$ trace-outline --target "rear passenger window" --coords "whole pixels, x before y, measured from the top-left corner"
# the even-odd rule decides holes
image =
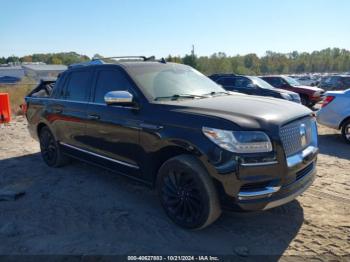
[[[108,92],[113,91],[129,91],[132,89],[130,81],[129,81],[124,73],[118,70],[106,70],[102,71],[99,71],[98,74],[96,86],[95,91],[94,102],[99,103],[105,103],[104,101],[104,97]]]
[[[247,85],[252,84],[251,80],[244,78],[239,78],[236,80],[235,87],[238,88],[252,88]]]
[[[78,71],[76,72],[72,72],[69,77],[65,92],[65,97],[67,100],[78,101],[86,101],[87,99],[87,94],[90,89],[91,74],[87,71]]]
[[[276,77],[268,79],[270,80],[269,83],[274,86],[277,87],[281,87],[283,84],[282,80],[279,78],[275,78]]]

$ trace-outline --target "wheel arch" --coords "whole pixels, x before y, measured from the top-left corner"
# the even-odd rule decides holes
[[[338,129],[341,129],[344,123],[350,120],[350,116],[348,116],[344,118],[340,123]]]
[[[40,130],[41,131],[43,127],[48,127],[48,125],[42,122],[38,124],[37,127],[37,131],[36,129],[37,133],[38,138],[40,134]]]
[[[199,159],[201,154],[195,148],[191,147],[184,147],[177,145],[169,145],[157,151],[153,156],[152,171],[153,175],[152,182],[153,186],[154,186],[157,180],[158,172],[162,165],[168,160],[174,157],[181,155],[191,155]]]

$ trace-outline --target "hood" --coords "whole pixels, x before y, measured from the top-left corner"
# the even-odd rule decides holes
[[[221,96],[209,98],[187,100],[171,101],[161,102],[167,104],[176,106],[175,111],[214,116],[228,120],[243,128],[256,129],[268,129],[270,125],[279,126],[298,118],[309,115],[313,112],[302,105],[292,102],[280,99],[265,97],[246,95],[228,95],[224,96]]]

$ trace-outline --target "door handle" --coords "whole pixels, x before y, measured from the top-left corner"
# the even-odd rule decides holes
[[[92,120],[96,120],[100,119],[100,116],[98,115],[88,115],[88,119]]]

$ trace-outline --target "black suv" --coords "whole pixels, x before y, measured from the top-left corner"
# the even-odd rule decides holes
[[[217,83],[224,87],[227,91],[233,91],[247,94],[252,95],[264,96],[273,97],[295,102],[297,103],[301,103],[300,96],[296,93],[289,91],[281,89],[275,88],[265,81],[259,78],[260,77],[228,74],[215,74],[208,77]]]
[[[295,103],[286,103],[276,99],[230,93],[199,72],[188,66],[143,58],[139,62],[109,58],[71,67],[59,76],[50,94],[37,89],[26,97],[27,117],[31,134],[39,138],[43,161],[52,168],[62,166],[71,158],[84,160],[143,182],[157,188],[161,202],[167,215],[176,223],[187,228],[202,228],[210,224],[219,217],[222,209],[261,210],[272,208],[293,200],[310,186],[315,176],[316,160],[318,151],[316,123],[310,110]]]

